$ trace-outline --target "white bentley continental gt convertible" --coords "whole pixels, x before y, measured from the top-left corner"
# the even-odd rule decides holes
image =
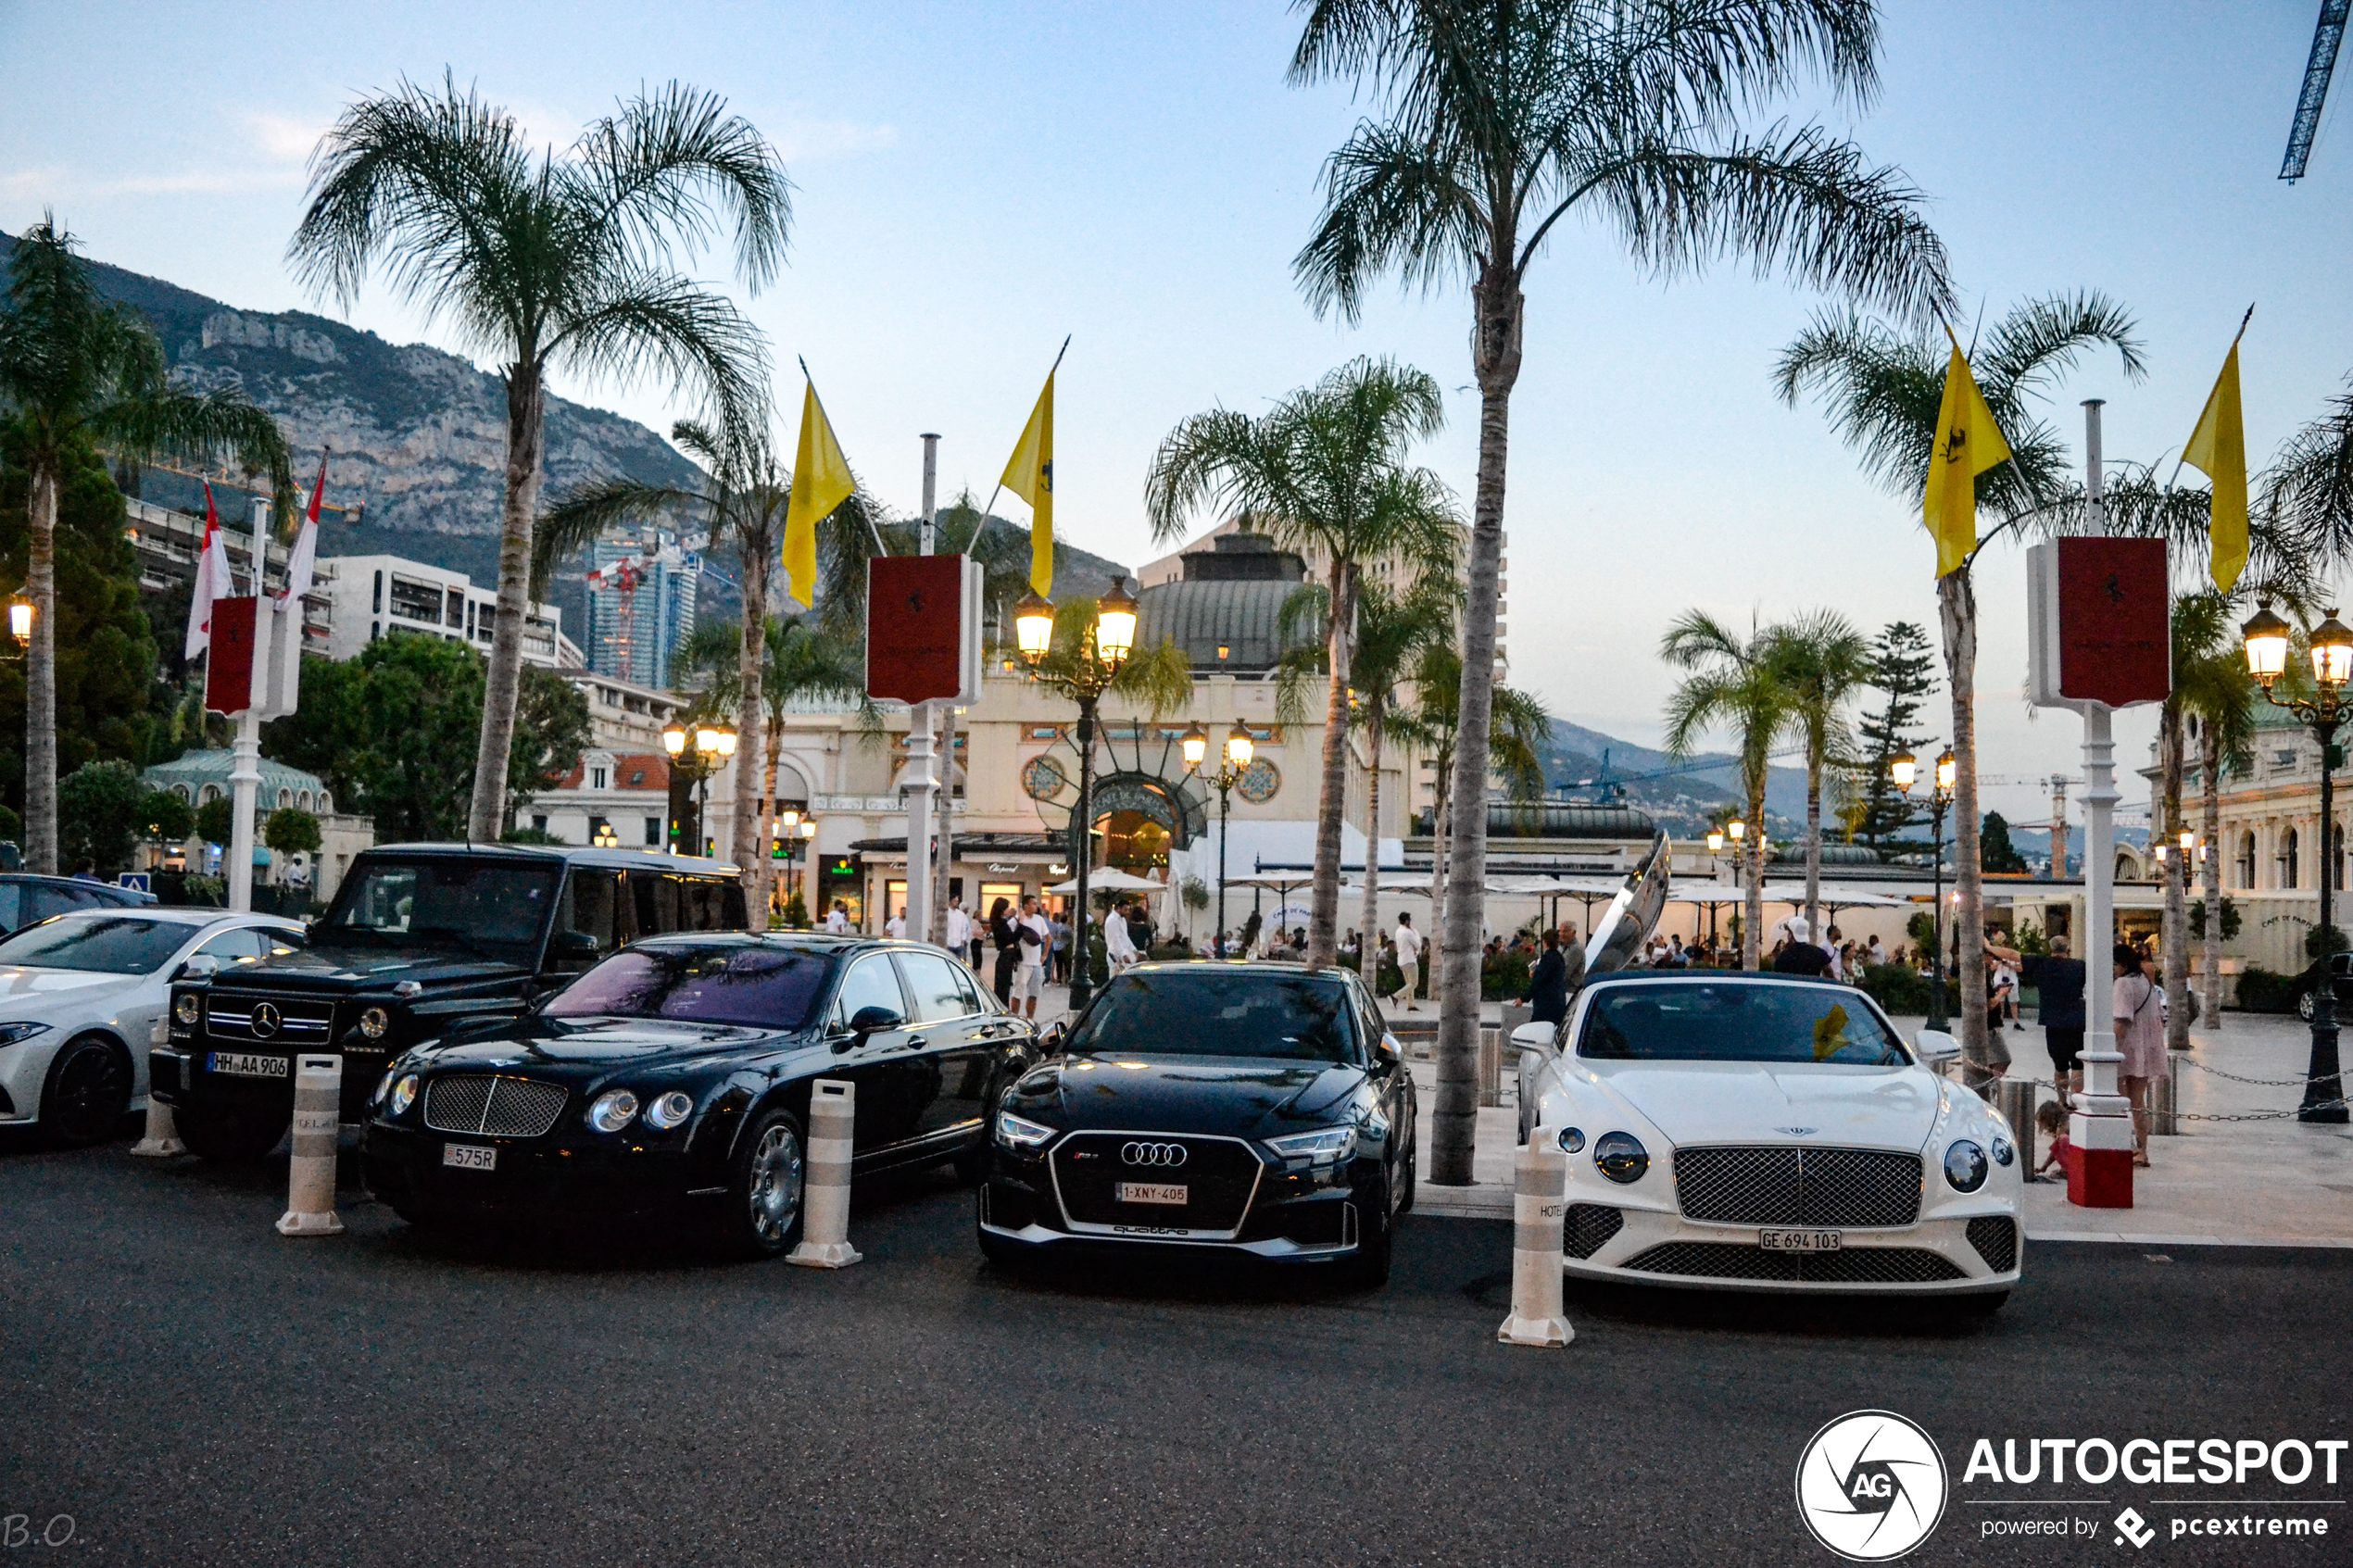
[[[1551,1129],[1569,1159],[1564,1264],[1570,1276],[1623,1283],[1758,1291],[1951,1296],[1964,1311],[1995,1311],[2020,1277],[2022,1169],[2009,1128],[1993,1107],[1933,1070],[1959,1054],[1951,1035],[1924,1032],[1908,1046],[1869,996],[1852,988],[1812,979],[1723,972],[1609,974],[1589,984],[1559,1030],[1539,1023],[1516,1030],[1523,1125]]]

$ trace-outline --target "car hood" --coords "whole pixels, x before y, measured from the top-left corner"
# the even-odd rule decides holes
[[[1352,1113],[1352,1098],[1366,1082],[1364,1069],[1340,1064],[1258,1059],[1148,1057],[1099,1058],[1082,1055],[1053,1060],[1030,1073],[1009,1093],[1005,1103],[1018,1113],[1064,1130],[1110,1129],[1265,1137],[1329,1124]]]
[[[68,997],[76,1005],[94,1003],[136,989],[147,983],[151,976],[27,967],[0,967],[0,1015],[41,1014]]]
[[[1678,1146],[1802,1140],[1811,1145],[1915,1148],[1924,1146],[1940,1110],[1938,1081],[1925,1070],[1779,1062],[1623,1062],[1583,1060],[1579,1063]]]
[[[524,972],[524,966],[449,947],[424,946],[409,947],[317,946],[222,972],[221,980],[241,987],[283,988],[310,992],[379,988],[406,980],[434,986],[512,977]]]
[[[791,1037],[751,1027],[648,1020],[582,1020],[578,1022],[535,1019],[423,1047],[406,1059],[407,1064],[439,1071],[478,1069],[563,1077],[594,1076],[633,1066],[665,1065],[758,1047],[763,1042],[789,1045]]]

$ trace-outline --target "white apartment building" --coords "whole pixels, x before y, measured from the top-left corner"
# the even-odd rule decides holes
[[[321,582],[327,583],[331,603],[324,653],[339,661],[355,658],[370,644],[398,631],[466,642],[487,654],[496,632],[497,587],[477,588],[467,574],[389,555],[327,557],[320,561]],[[578,669],[585,663],[578,648],[562,634],[560,609],[535,603],[528,610],[522,654],[527,662],[549,669]]]

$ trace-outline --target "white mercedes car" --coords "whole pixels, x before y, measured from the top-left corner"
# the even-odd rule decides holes
[[[0,941],[0,1126],[38,1124],[53,1141],[75,1148],[114,1136],[127,1113],[146,1105],[149,1034],[170,1002],[170,981],[182,974],[286,952],[303,945],[304,928],[290,920],[209,909],[145,908],[82,910],[44,920]]]
[[[1950,1035],[1924,1032],[1908,1047],[1875,1003],[1857,989],[1807,978],[1725,972],[1611,974],[1588,984],[1559,1030],[1539,1023],[1517,1029],[1523,1127],[1549,1128],[1570,1158],[1564,1238],[1567,1273],[1593,1280],[1741,1290],[1953,1296],[1965,1311],[1995,1311],[2020,1276],[2022,1168],[2010,1129],[1994,1108],[1933,1070],[1959,1053]]]

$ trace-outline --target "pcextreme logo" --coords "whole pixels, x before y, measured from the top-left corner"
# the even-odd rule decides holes
[[[1810,1532],[1827,1549],[1852,1562],[1888,1562],[1912,1551],[1933,1532],[1944,1511],[1950,1483],[1942,1453],[1925,1430],[1906,1418],[1886,1411],[1866,1410],[1843,1414],[1822,1426],[1806,1445],[1796,1469],[1795,1492],[1799,1512]]]

